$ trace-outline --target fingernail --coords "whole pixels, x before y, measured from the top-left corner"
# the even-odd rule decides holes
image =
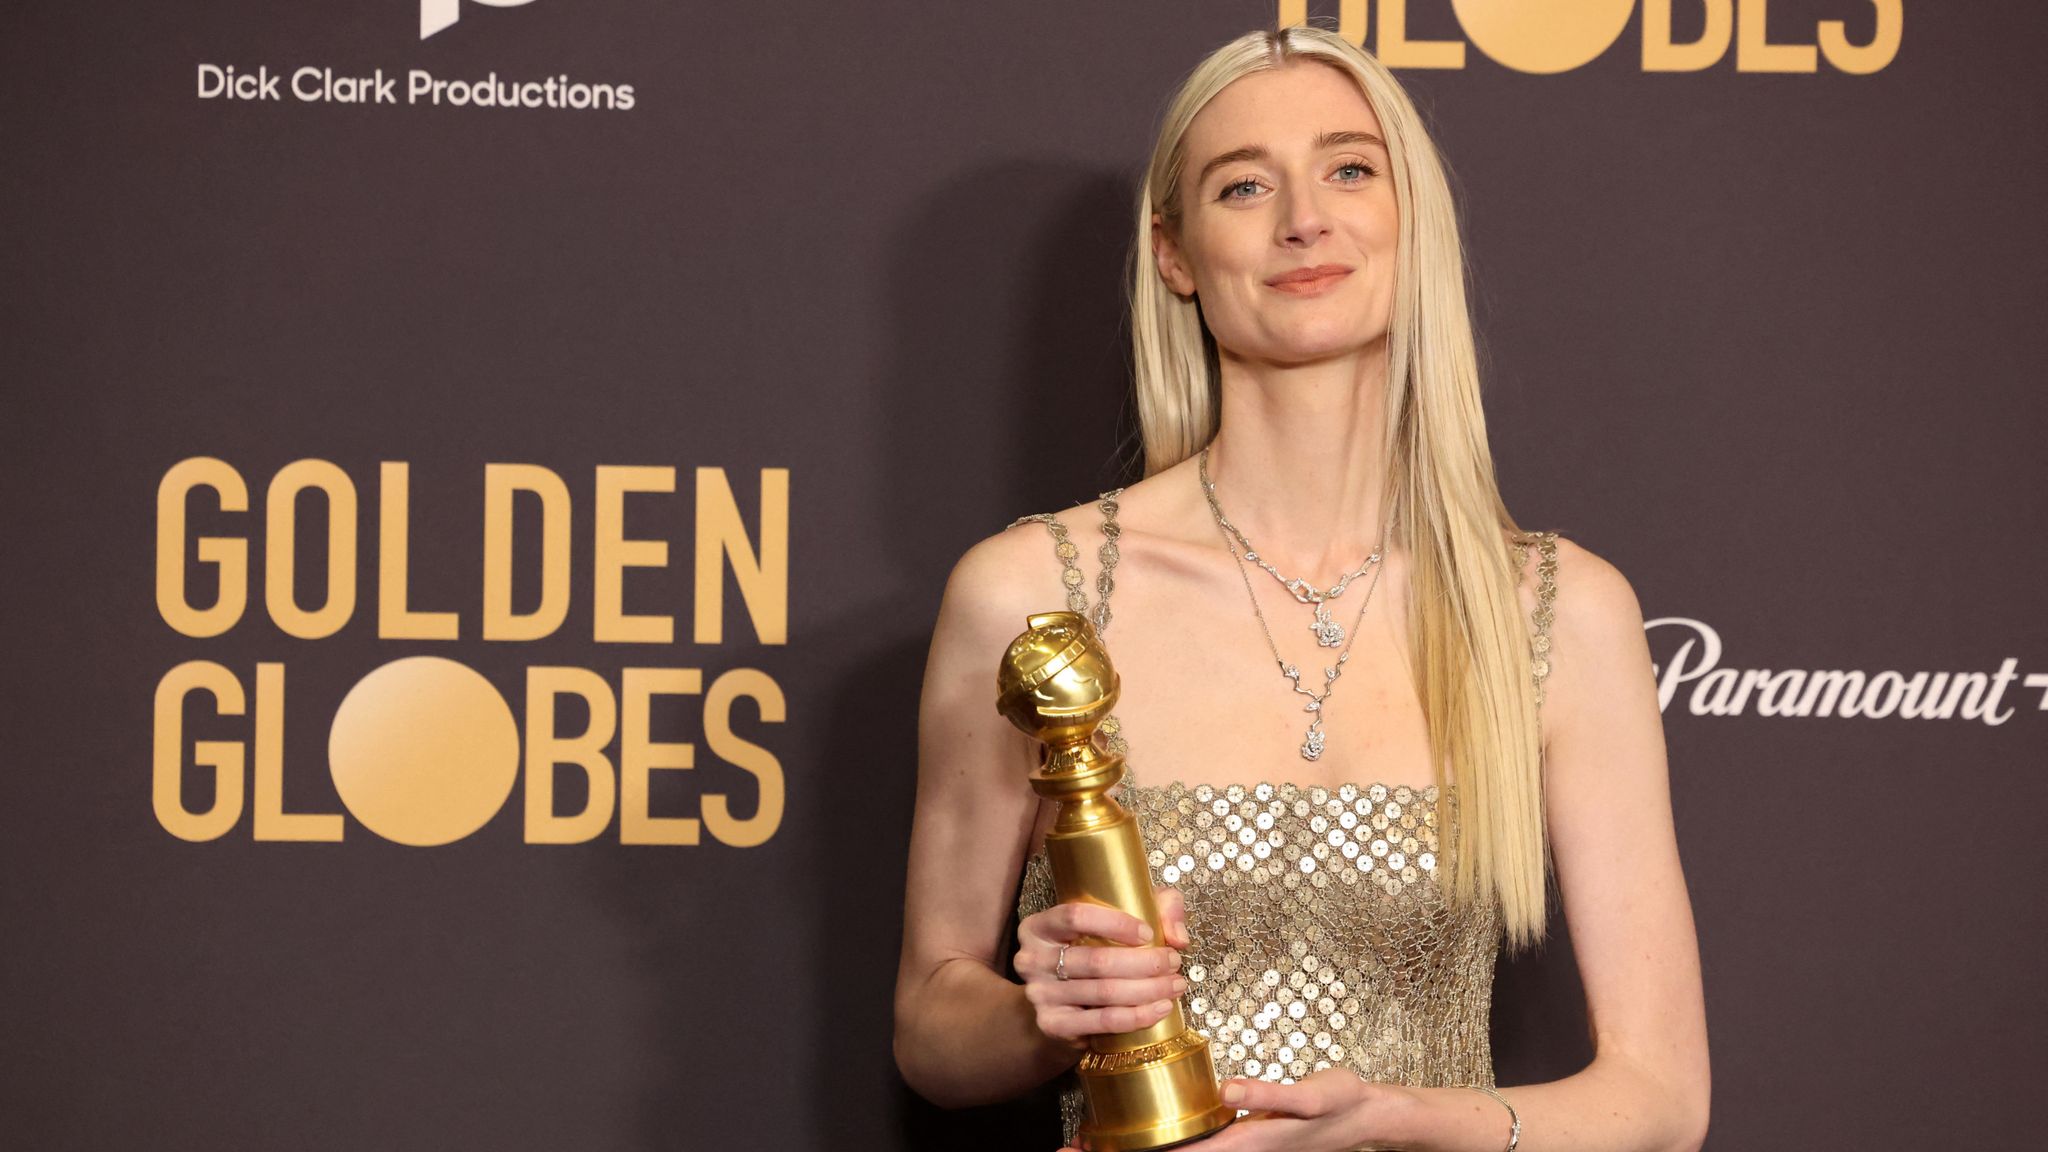
[[[1175,977],[1173,984],[1176,995],[1181,994],[1186,992],[1189,986],[1189,981],[1184,977]]]
[[[1163,1015],[1171,1009],[1173,1003],[1169,1000],[1162,1000],[1157,1002],[1152,1006],[1154,1012]]]
[[[1141,923],[1139,933],[1141,941],[1148,943],[1153,940],[1154,936],[1153,929],[1147,924]]]
[[[1244,1096],[1244,1090],[1239,1086],[1233,1084],[1222,1088],[1221,1098],[1224,1103],[1233,1104],[1241,1102]]]

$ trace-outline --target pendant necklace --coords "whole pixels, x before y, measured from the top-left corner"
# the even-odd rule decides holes
[[[1289,581],[1258,557],[1248,541],[1223,514],[1208,469],[1208,448],[1200,453],[1199,476],[1214,518],[1237,567],[1254,611],[1281,674],[1289,680],[1293,692],[1309,698],[1304,708],[1312,717],[1298,752],[1305,761],[1317,761],[1325,748],[1324,707],[1351,654],[1351,646],[1381,574],[1385,538],[1357,569],[1343,577],[1325,593],[1300,580]],[[1281,656],[1254,592],[1244,560],[1251,559],[1279,580],[1300,602],[1314,605],[1317,618],[1311,624],[1322,647],[1343,646],[1335,664],[1324,669],[1324,685],[1320,694],[1302,685],[1300,670]],[[1371,569],[1372,573],[1349,634],[1328,615],[1325,601],[1341,593],[1351,580]]]
[[[1346,630],[1329,614],[1328,601],[1338,599],[1354,579],[1362,575],[1380,559],[1379,551],[1375,551],[1356,569],[1339,578],[1328,590],[1320,590],[1306,580],[1285,577],[1260,555],[1245,535],[1222,512],[1214,494],[1214,485],[1207,472],[1207,450],[1205,446],[1200,463],[1200,476],[1214,516],[1229,540],[1234,538],[1237,547],[1243,549],[1243,558],[1259,566],[1283,586],[1298,602],[1312,607],[1313,613],[1309,626],[1321,647],[1336,648],[1345,644]]]

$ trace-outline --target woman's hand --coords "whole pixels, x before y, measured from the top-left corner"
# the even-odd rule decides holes
[[[1333,1068],[1312,1074],[1290,1085],[1253,1079],[1233,1079],[1222,1082],[1224,1103],[1251,1112],[1218,1134],[1189,1147],[1204,1152],[1351,1152],[1358,1149],[1392,1149],[1404,1147],[1417,1101],[1414,1092],[1400,1085],[1365,1083],[1349,1069]]]
[[[1105,906],[1086,903],[1061,903],[1020,922],[1014,968],[1023,980],[1041,1032],[1081,1048],[1092,1035],[1129,1031],[1155,1024],[1169,1012],[1174,999],[1187,989],[1187,979],[1178,975],[1181,948],[1188,943],[1182,899],[1177,889],[1161,886],[1155,893],[1166,938],[1153,947],[1149,926],[1134,916]],[[1075,943],[1084,936],[1117,942],[1109,947]],[[1064,980],[1059,977],[1061,946],[1065,946]]]

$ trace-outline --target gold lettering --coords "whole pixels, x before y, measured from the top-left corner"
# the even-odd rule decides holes
[[[758,787],[758,799],[754,815],[746,819],[733,818],[725,794],[705,793],[701,800],[702,821],[717,841],[735,847],[754,847],[766,842],[779,827],[784,805],[784,776],[778,759],[766,749],[736,735],[731,728],[732,701],[744,695],[755,700],[763,723],[781,723],[784,719],[784,698],[777,684],[768,674],[755,669],[741,668],[728,671],[715,680],[705,700],[704,722],[707,742],[713,754],[755,776]]]
[[[629,567],[666,567],[669,549],[666,540],[628,540],[624,534],[624,496],[630,492],[673,493],[675,485],[675,468],[667,467],[598,466],[597,471],[596,538],[594,562],[594,638],[600,642],[672,643],[675,623],[670,615],[627,615],[623,610],[624,570]]]
[[[1533,4],[1525,0],[1452,0],[1465,36],[1485,55],[1505,67],[1529,74],[1554,74],[1576,69],[1600,56],[1619,39],[1635,6],[1634,0],[1573,0],[1569,3]],[[1382,8],[1382,40],[1390,38],[1391,12]]]
[[[1368,31],[1367,0],[1340,0],[1338,34],[1350,43],[1363,47]],[[1284,28],[1302,25],[1308,23],[1307,0],[1279,0],[1277,27]]]
[[[285,669],[281,663],[258,663],[257,668],[254,743],[254,841],[338,842],[344,838],[343,817],[337,813],[286,813],[283,809],[283,711],[285,688]]]
[[[380,469],[379,615],[378,634],[381,639],[430,640],[457,640],[460,620],[456,612],[414,612],[408,606],[409,578],[409,464],[385,461]]]
[[[324,460],[304,459],[287,464],[273,479],[266,494],[266,604],[273,622],[288,635],[303,639],[320,639],[336,633],[351,617],[355,605],[357,505],[355,486],[338,466]],[[296,495],[308,488],[320,490],[328,503],[327,599],[317,610],[301,609],[295,597]]]
[[[556,473],[540,466],[512,464],[488,464],[485,473],[486,497],[484,540],[484,609],[482,635],[488,641],[529,641],[548,637],[562,625],[569,610],[572,506],[566,485]],[[513,613],[513,530],[515,492],[530,492],[541,498],[542,556],[540,605],[530,614]]]
[[[723,593],[725,561],[727,556],[756,633],[763,644],[782,645],[787,640],[789,469],[768,467],[761,470],[760,545],[758,552],[750,546],[736,501],[723,469],[706,467],[697,469],[695,610],[694,641],[699,644],[722,644]]]
[[[651,700],[654,695],[687,695],[701,692],[701,672],[696,669],[626,668],[622,674],[622,728],[620,758],[620,840],[626,844],[696,845],[699,841],[700,825],[696,818],[654,817],[649,810],[650,772],[657,769],[690,769],[694,767],[694,745],[684,742],[656,742],[651,739]]]
[[[187,495],[193,488],[206,487],[216,491],[222,512],[245,512],[248,507],[247,487],[236,469],[219,459],[198,457],[181,461],[167,471],[159,486],[157,515],[156,598],[161,617],[174,629],[187,637],[204,638],[222,634],[238,622],[246,606],[248,545],[245,539],[229,537],[200,537],[195,548],[198,561],[214,565],[218,586],[216,601],[207,609],[195,609],[186,598]]]
[[[1744,72],[1793,73],[1811,73],[1817,70],[1816,51],[1814,45],[1774,44],[1767,42],[1767,18],[1768,0],[1738,0],[1737,15],[1737,69]]]
[[[215,783],[212,807],[203,812],[190,812],[183,804],[183,705],[187,695],[202,690],[213,696],[217,716],[243,716],[246,702],[241,684],[228,669],[214,662],[195,660],[173,667],[159,682],[154,699],[152,798],[154,813],[166,832],[192,843],[212,840],[224,835],[238,821],[243,805],[244,746],[238,741],[197,741],[193,746],[194,765],[213,769]]]
[[[1870,0],[1877,11],[1876,29],[1871,42],[1866,45],[1854,45],[1847,40],[1843,21],[1820,21],[1818,33],[1819,48],[1832,66],[1845,73],[1861,75],[1874,73],[1889,65],[1896,56],[1902,39],[1902,0]]]
[[[1406,32],[1406,0],[1381,0],[1377,52],[1378,59],[1390,68],[1462,69],[1465,65],[1465,44],[1461,41],[1434,41],[1408,40]]]
[[[605,753],[617,729],[617,702],[606,680],[590,670],[572,667],[532,667],[528,669],[526,722],[525,839],[529,844],[585,843],[600,834],[610,822],[618,790],[613,765]],[[561,763],[581,767],[588,783],[588,799],[581,813],[560,816],[554,812],[554,772]],[[570,693],[582,698],[589,712],[589,723],[579,736],[561,737],[555,730],[557,697]]]
[[[1673,42],[1671,34],[1673,0],[1645,0],[1643,11],[1643,39],[1642,67],[1645,72],[1687,72],[1704,70],[1719,62],[1725,55],[1732,38],[1733,14],[1730,0],[1699,0],[1704,9],[1704,28],[1698,40],[1682,44]]]

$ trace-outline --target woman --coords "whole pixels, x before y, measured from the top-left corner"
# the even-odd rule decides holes
[[[1007,1099],[1070,1068],[1089,1035],[1151,1024],[1177,996],[1211,1040],[1227,1101],[1250,1113],[1204,1149],[1646,1152],[1700,1147],[1707,1122],[1708,1062],[1696,940],[1675,844],[1655,686],[1634,592],[1612,565],[1553,534],[1522,535],[1499,500],[1484,428],[1453,206],[1435,149],[1392,74],[1339,36],[1301,26],[1240,37],[1196,68],[1169,109],[1143,190],[1133,294],[1135,365],[1147,478],[1077,516],[1028,518],[969,550],[950,577],[927,664],[895,1045],[902,1074],[928,1099],[956,1105]],[[1124,794],[1151,846],[1168,938],[1104,907],[1052,904],[1040,847],[1051,817],[1024,782],[1037,750],[993,711],[993,670],[1008,641],[1058,593],[1096,618],[1125,685],[1111,747],[1131,747]],[[1546,876],[1554,874],[1584,984],[1597,1055],[1581,1073],[1496,1092],[1486,1031],[1495,947],[1533,945],[1544,929]],[[999,955],[1021,873],[1016,950]],[[1080,558],[1100,559],[1093,602]],[[1067,1093],[1067,1139],[1074,1141],[1078,1101]]]

